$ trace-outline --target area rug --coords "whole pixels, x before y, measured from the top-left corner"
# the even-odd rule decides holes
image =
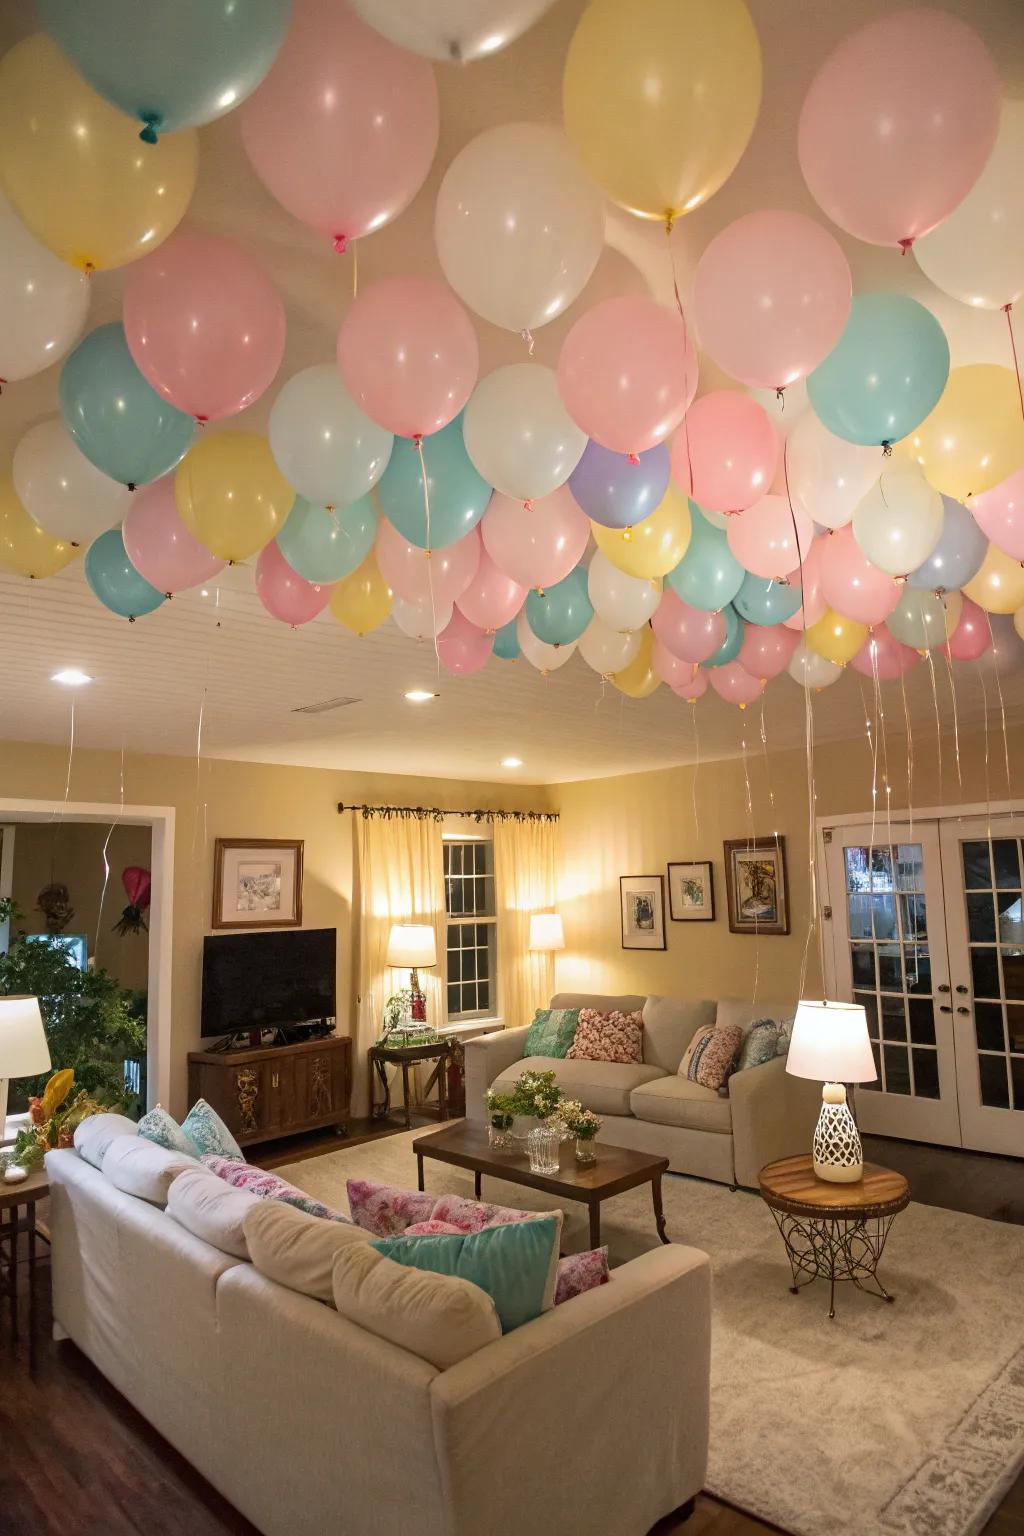
[[[891,1307],[847,1285],[838,1288],[836,1319],[829,1322],[822,1281],[792,1297],[788,1264],[772,1217],[757,1195],[675,1175],[663,1181],[669,1237],[707,1251],[714,1267],[709,1492],[797,1536],[976,1536],[1024,1463],[1024,1229],[914,1203],[893,1223],[881,1276],[897,1300]],[[411,1131],[274,1170],[329,1205],[346,1210],[345,1182],[351,1176],[416,1188]],[[613,1198],[602,1206],[602,1235],[616,1266],[658,1245],[648,1187]],[[484,1198],[520,1208],[549,1208],[559,1203],[527,1188],[484,1178]],[[472,1174],[426,1161],[427,1189],[472,1194]],[[588,1248],[586,1208],[566,1202],[565,1248]]]

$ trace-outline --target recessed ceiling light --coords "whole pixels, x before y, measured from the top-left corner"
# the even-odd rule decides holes
[[[421,689],[413,689],[405,692],[404,696],[407,701],[418,704],[430,701],[438,697],[437,693],[428,691]]]
[[[507,768],[513,769],[523,766],[523,760],[514,756],[510,756],[501,760],[501,766]]]
[[[74,668],[66,668],[52,675],[51,681],[70,687],[79,687],[91,682],[93,678],[80,669]]]

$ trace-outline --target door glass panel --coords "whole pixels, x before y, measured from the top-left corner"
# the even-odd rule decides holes
[[[1014,1105],[1015,1110],[1024,1113],[1024,1057],[1013,1057],[1010,1064],[1012,1081]]]
[[[927,927],[925,907],[925,899],[923,895],[914,894],[901,896],[900,901],[902,928],[905,941],[924,941],[927,937]]]
[[[1005,837],[991,839],[991,862],[987,857],[988,843],[963,842],[962,851],[965,885],[975,888],[965,897],[974,999],[974,1021],[981,1101],[988,1108],[1024,1110],[1024,990],[1024,915],[1021,891],[1021,846],[1019,838]]]
[[[918,946],[916,947],[907,947],[905,951],[905,967],[908,992],[914,994],[931,994],[931,971],[929,954],[926,947]]]
[[[874,1059],[876,1076],[874,1080],[856,1085],[859,1090],[865,1089],[873,1091],[878,1091],[882,1088],[880,1060],[880,1049],[876,1040],[871,1040],[871,1048]]]
[[[854,987],[866,986],[875,989],[875,979],[874,948],[871,946],[851,945],[851,959]]]
[[[906,1047],[886,1044],[883,1049],[885,1068],[885,1089],[887,1093],[909,1095],[911,1091],[908,1052]]]
[[[1017,839],[998,839],[993,842],[993,859],[997,888],[1021,890],[1020,868]]]
[[[865,1008],[869,1035],[872,1039],[876,1039],[878,1035],[878,1015],[877,1000],[873,992],[856,992],[854,996],[854,1002]]]
[[[911,1041],[918,1045],[935,1045],[936,1041],[934,1019],[933,1004],[931,1000],[912,997],[908,1003]]]
[[[850,892],[848,898],[849,936],[851,940],[872,938],[872,896],[868,893]]]
[[[1007,1031],[1010,1051],[1024,1054],[1024,1007],[1018,1006],[1008,1006],[1006,1010],[1007,1018]]]
[[[914,1076],[914,1091],[917,1096],[933,1099],[940,1098],[937,1051],[925,1049],[914,1049],[912,1053]]]
[[[1000,1051],[1004,1049],[1002,1006],[996,1003],[976,1003],[974,1008],[975,1030],[979,1050]]]
[[[886,944],[877,946],[879,985],[880,992],[903,992],[903,977],[900,948],[898,944]]]
[[[992,889],[991,867],[988,841],[967,841],[962,844],[964,875],[965,890]]]
[[[986,892],[966,895],[968,933],[969,941],[973,943],[995,943],[996,934],[995,913],[991,892]]]
[[[899,996],[884,996],[881,1001],[882,1017],[882,1032],[884,1040],[888,1042],[906,1042],[907,1032],[903,997]]]
[[[1024,949],[1018,948],[1009,949],[1005,948],[1001,950],[1004,995],[1007,999],[1018,1001],[1024,999]]]
[[[1024,919],[1022,919],[1022,898],[1020,892],[998,892],[996,899],[996,905],[998,914],[999,940],[1004,943],[1019,944],[1024,943]]]
[[[987,1106],[998,1108],[1010,1108],[1010,1103],[1006,1056],[1001,1055],[979,1055],[978,1060],[982,1103]]]
[[[894,887],[892,849],[888,848],[875,846],[871,851],[871,887],[873,891],[892,891]]]
[[[1000,986],[997,953],[995,949],[971,946],[971,962],[973,989],[975,998],[1000,998]]]
[[[921,844],[899,844],[897,851],[897,886],[900,891],[924,891],[924,877]]]

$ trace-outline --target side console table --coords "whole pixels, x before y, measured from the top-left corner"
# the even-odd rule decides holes
[[[348,1134],[352,1077],[350,1036],[329,1036],[318,1040],[270,1048],[192,1052],[188,1059],[189,1103],[203,1096],[222,1117],[241,1147],[331,1125],[342,1135]]]

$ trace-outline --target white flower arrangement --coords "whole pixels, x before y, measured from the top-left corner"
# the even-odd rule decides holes
[[[567,1134],[581,1140],[592,1140],[601,1128],[602,1120],[595,1112],[584,1107],[580,1101],[563,1099],[559,1105],[555,1117],[564,1128]]]

